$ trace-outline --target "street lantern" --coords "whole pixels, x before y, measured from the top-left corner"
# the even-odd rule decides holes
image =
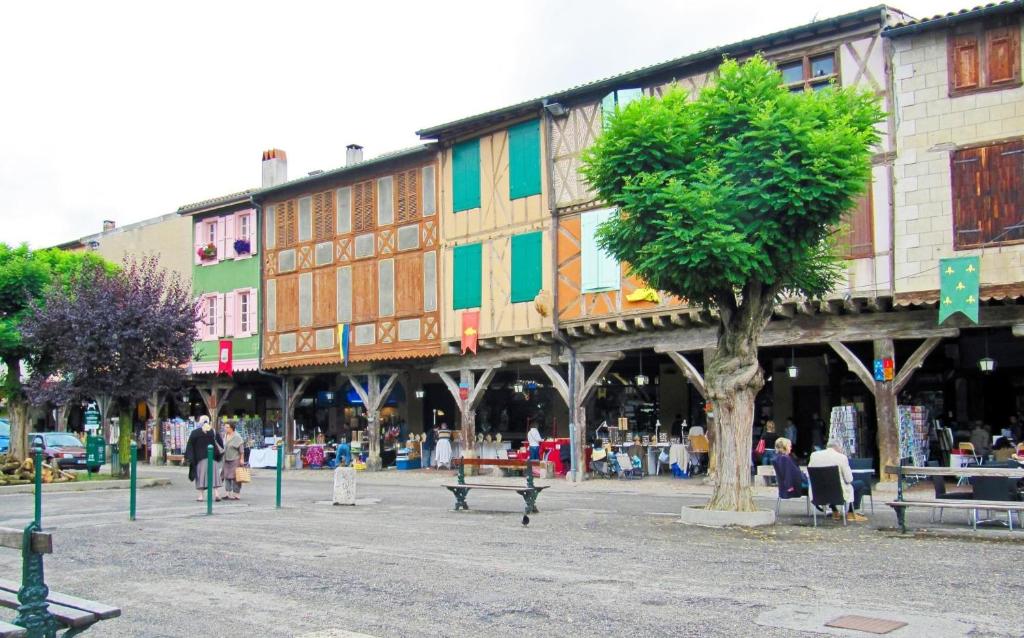
[[[791,349],[791,362],[787,369],[787,373],[789,378],[793,379],[797,378],[799,373],[799,369],[795,362],[795,355],[793,349]]]
[[[989,356],[988,347],[988,337],[986,333],[985,340],[985,356],[979,360],[978,364],[981,371],[985,374],[993,372],[996,366],[996,361]]]
[[[425,395],[424,389],[420,388],[415,391],[415,397],[418,399],[423,399]]]
[[[639,352],[639,371],[634,379],[636,386],[643,386],[648,385],[650,381],[648,377],[643,373],[643,368],[642,349]]]

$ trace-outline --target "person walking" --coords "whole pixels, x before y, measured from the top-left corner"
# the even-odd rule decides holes
[[[235,423],[228,422],[225,428],[223,464],[221,475],[225,489],[225,498],[229,500],[239,500],[242,484],[236,480],[236,469],[245,466],[245,446],[243,438],[237,433]]]
[[[224,447],[222,438],[212,427],[208,416],[204,415],[199,418],[199,427],[191,432],[187,442],[184,457],[189,466],[189,480],[194,480],[198,493],[196,501],[203,501],[203,492],[208,486],[208,481],[212,481],[215,499],[221,501],[219,489],[222,485],[220,462],[223,457]],[[214,469],[212,477],[208,476],[207,467],[207,450],[209,445],[214,445]]]

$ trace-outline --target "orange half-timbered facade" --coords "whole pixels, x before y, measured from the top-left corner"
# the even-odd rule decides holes
[[[347,326],[349,362],[430,357],[440,353],[440,333],[438,271],[438,173],[435,152],[427,147],[418,147],[284,184],[261,193],[265,221],[264,244],[265,335],[262,364],[269,369],[342,363],[342,336]]]

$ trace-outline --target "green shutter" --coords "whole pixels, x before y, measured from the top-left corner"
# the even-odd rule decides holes
[[[481,198],[480,175],[480,147],[479,138],[457,144],[453,148],[452,170],[453,174],[453,211],[457,212],[480,207]]]
[[[511,241],[511,303],[532,301],[542,288],[542,231],[512,236]]]
[[[588,211],[581,215],[581,260],[582,292],[593,292],[619,289],[621,281],[619,264],[617,260],[599,247],[596,241],[596,233],[598,226],[608,220],[615,213],[613,208]]]
[[[508,134],[510,182],[510,199],[515,199],[541,193],[541,165],[540,120],[531,120],[508,128]]]
[[[453,310],[481,307],[481,282],[482,258],[481,243],[473,244],[455,247],[453,251]]]

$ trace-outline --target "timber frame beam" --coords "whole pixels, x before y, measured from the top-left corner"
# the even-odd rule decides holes
[[[664,352],[675,363],[701,396],[706,399],[707,396],[705,382],[703,376],[686,356],[682,353],[671,350],[660,350],[655,347],[655,352]]]

